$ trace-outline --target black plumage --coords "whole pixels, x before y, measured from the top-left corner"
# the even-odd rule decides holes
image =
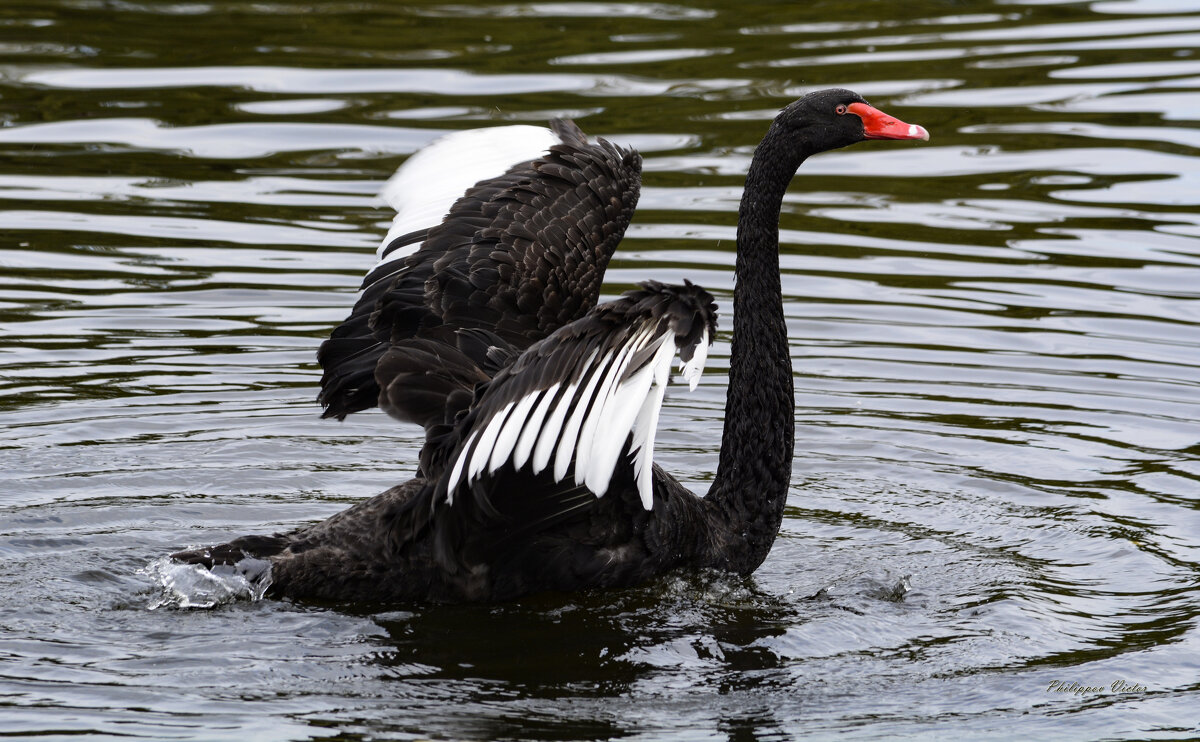
[[[368,276],[352,314],[320,349],[326,415],[339,417],[377,402],[394,416],[426,426],[420,476],[310,527],[271,537],[243,537],[224,545],[174,554],[178,561],[210,566],[253,556],[271,562],[270,595],[369,602],[497,600],[536,591],[625,586],[679,567],[713,567],[747,575],[762,563],[778,532],[788,491],[793,443],[793,391],[779,277],[778,222],[783,196],[794,172],[809,155],[871,138],[926,139],[929,134],[872,108],[850,90],[827,90],[805,96],[781,111],[754,153],[739,214],[730,379],[719,465],[708,495],[699,498],[639,453],[651,449],[662,385],[674,350],[694,375],[715,327],[715,307],[702,288],[646,283],[615,302],[594,307],[606,264],[626,227],[637,198],[639,157],[604,142],[589,145],[572,123],[555,124],[561,140],[548,154],[474,186],[440,224],[392,242],[422,245],[414,254],[380,266]]]
[[[324,370],[319,400],[326,408],[324,417],[341,417],[377,404],[397,418],[428,426],[450,420],[461,410],[451,407],[433,420],[422,396],[410,401],[413,361],[401,365],[407,375],[397,378],[388,373],[406,341],[417,338],[459,347],[455,333],[462,329],[483,329],[492,332],[507,357],[581,316],[596,304],[606,266],[630,221],[640,193],[641,155],[602,140],[592,145],[572,121],[554,121],[551,127],[562,141],[540,159],[516,165],[501,176],[477,184],[455,203],[441,224],[394,240],[384,253],[418,242],[422,247],[406,258],[379,266],[364,279],[361,297],[350,315],[321,346],[317,357]],[[431,369],[442,385],[448,380],[438,369]]]

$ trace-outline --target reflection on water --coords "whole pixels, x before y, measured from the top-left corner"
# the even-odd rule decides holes
[[[1200,514],[1200,12],[1173,0],[820,4],[233,2],[82,3],[52,0],[0,9],[0,555],[0,728],[24,736],[94,732],[161,738],[435,737],[500,739],[890,737],[1175,738],[1196,736]],[[789,508],[779,543],[754,579],[682,574],[627,592],[537,596],[501,606],[405,607],[379,615],[351,607],[239,601],[214,610],[147,611],[157,595],[144,568],[178,547],[312,522],[412,475],[419,435],[373,412],[334,424],[316,419],[314,348],[344,314],[389,218],[374,199],[381,182],[412,151],[447,130],[571,115],[590,133],[637,146],[647,158],[641,208],[605,284],[609,295],[647,277],[698,281],[719,297],[723,328],[708,377],[693,396],[669,398],[659,434],[661,463],[700,490],[712,476],[723,401],[737,199],[753,147],[776,109],[807,89],[845,85],[933,134],[930,144],[901,150],[865,144],[806,162],[785,201],[781,238],[784,293],[796,380],[797,450]],[[1051,692],[1051,683],[1103,687],[1099,692]]]

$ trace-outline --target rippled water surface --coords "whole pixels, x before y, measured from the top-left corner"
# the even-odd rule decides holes
[[[64,737],[84,732],[152,739],[719,739],[979,737],[1043,739],[1191,738],[1200,727],[1200,5],[1172,0],[746,3],[465,3],[21,0],[0,4],[0,628],[0,731],[13,736]],[[374,411],[339,423],[317,420],[315,347],[344,315],[390,217],[373,198],[386,176],[414,150],[445,131],[571,115],[590,133],[639,147],[647,159],[641,209],[606,279],[610,296],[647,277],[695,280],[716,292],[724,313],[711,371],[695,394],[674,388],[659,433],[660,461],[699,491],[713,475],[724,400],[736,207],[750,154],[775,110],[804,91],[849,86],[892,114],[931,130],[930,143],[868,143],[808,161],[786,198],[780,246],[796,386],[796,456],[788,512],[776,548],[753,579],[680,574],[631,591],[539,596],[497,606],[370,609],[241,601],[210,610],[149,610],[158,597],[153,576],[138,571],[172,549],[311,522],[411,476],[419,435]]]

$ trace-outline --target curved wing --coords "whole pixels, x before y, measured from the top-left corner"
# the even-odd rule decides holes
[[[448,566],[458,563],[466,549],[474,553],[513,537],[526,538],[585,511],[601,497],[623,498],[638,509],[651,510],[655,502],[652,481],[654,433],[672,360],[678,353],[681,370],[694,389],[715,331],[716,308],[709,293],[694,285],[672,286],[648,281],[618,300],[600,306],[531,347],[481,389],[469,411],[437,447],[431,473],[435,478],[398,519],[395,528],[401,544],[430,526],[438,559]]]
[[[571,475],[575,484],[584,486],[597,497],[607,494],[620,452],[629,444],[639,497],[645,510],[653,508],[650,479],[655,427],[673,357],[679,352],[683,374],[695,388],[715,326],[715,307],[709,294],[695,285],[671,286],[649,281],[617,301],[606,304],[527,350],[516,362],[497,375],[458,430],[462,441],[448,458],[438,493],[450,504],[477,483],[505,468],[516,471],[527,468],[535,476],[547,470],[556,484]]]
[[[384,197],[401,208],[376,266],[367,276],[352,313],[321,347],[317,357],[324,370],[320,397],[325,417],[339,417],[378,404],[395,418],[419,423],[429,430],[451,424],[469,401],[473,384],[490,377],[517,353],[559,327],[584,315],[596,303],[606,265],[629,224],[640,190],[641,156],[602,140],[592,144],[572,122],[555,121],[550,131],[523,126],[456,134],[414,155],[391,181]],[[476,180],[436,225],[426,223],[445,200],[445,192],[480,174],[480,160],[518,162],[501,174]],[[437,180],[437,193],[424,193],[421,186]],[[514,142],[504,145],[507,129]]]

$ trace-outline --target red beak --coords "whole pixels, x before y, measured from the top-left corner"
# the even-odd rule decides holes
[[[847,106],[848,111],[857,115],[863,120],[864,135],[866,139],[894,139],[929,140],[929,132],[921,126],[907,124],[864,103],[855,102]]]

